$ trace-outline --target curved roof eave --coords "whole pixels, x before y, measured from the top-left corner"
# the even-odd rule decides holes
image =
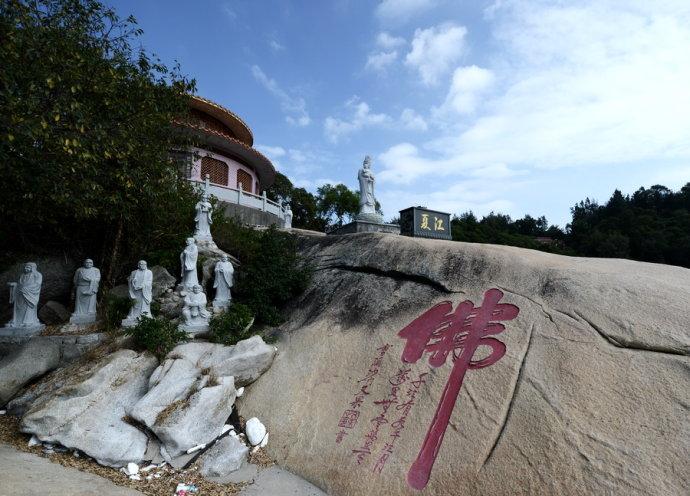
[[[196,95],[190,95],[190,107],[197,110],[204,112],[220,121],[225,125],[237,136],[238,140],[249,146],[253,146],[253,135],[248,125],[238,116],[224,107],[212,101]]]
[[[195,127],[191,128],[201,136],[204,142],[227,154],[231,157],[248,166],[254,170],[258,177],[262,189],[267,189],[275,182],[276,171],[271,161],[257,150],[236,139],[230,138],[219,133],[215,133],[206,129],[202,129]]]

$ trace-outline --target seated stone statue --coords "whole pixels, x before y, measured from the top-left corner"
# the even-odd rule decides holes
[[[147,267],[147,261],[141,260],[138,264],[138,268],[131,273],[128,279],[129,293],[130,297],[133,301],[133,304],[128,315],[122,322],[122,327],[130,327],[135,325],[140,317],[152,317],[150,307],[152,299],[152,290],[153,276],[151,271]]]
[[[193,286],[192,291],[188,293],[184,298],[184,306],[182,312],[184,323],[180,328],[189,332],[204,332],[208,330],[208,324],[210,313],[206,308],[207,302],[206,296],[202,291],[202,287],[198,284]]]
[[[97,300],[97,296],[101,275],[99,269],[95,268],[91,259],[86,259],[82,267],[78,268],[75,273],[73,281],[75,288],[75,309],[70,319],[70,323],[75,324],[88,324],[96,321]]]
[[[10,289],[10,297],[9,301],[13,306],[13,315],[12,320],[7,323],[5,329],[13,330],[17,330],[23,333],[33,333],[42,330],[45,326],[39,320],[37,314],[42,282],[42,274],[37,271],[37,264],[33,262],[29,262],[24,265],[22,274],[18,282],[9,283]]]

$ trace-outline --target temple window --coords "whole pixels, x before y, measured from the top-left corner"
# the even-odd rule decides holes
[[[243,170],[239,169],[237,172],[237,187],[239,188],[241,183],[243,191],[252,193],[253,187],[252,189],[253,180],[250,174]]]
[[[201,179],[205,180],[207,173],[210,177],[210,183],[217,184],[224,186],[228,186],[228,179],[229,175],[228,170],[228,166],[225,162],[210,157],[204,156],[201,160]]]

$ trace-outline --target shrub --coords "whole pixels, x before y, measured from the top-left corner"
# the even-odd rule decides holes
[[[161,361],[178,343],[189,340],[186,332],[179,330],[177,324],[166,319],[160,318],[140,318],[136,325],[126,330],[125,333],[134,337],[137,346],[152,353]]]
[[[295,235],[278,230],[273,226],[263,230],[257,230],[240,225],[237,221],[221,218],[214,221],[214,237],[219,247],[239,259],[241,264],[235,274],[233,293],[236,300],[247,305],[256,316],[257,324],[279,325],[283,319],[280,308],[305,290],[311,278],[311,269],[304,264],[297,252],[297,239]]]
[[[250,308],[242,304],[234,303],[225,311],[212,317],[209,324],[210,332],[209,340],[215,343],[227,345],[234,345],[239,341],[250,337],[252,334],[251,330],[254,319]]]
[[[131,307],[132,302],[130,298],[122,297],[107,293],[102,304],[101,308],[103,308],[103,319],[105,331],[110,332],[120,327],[121,322],[127,315]]]

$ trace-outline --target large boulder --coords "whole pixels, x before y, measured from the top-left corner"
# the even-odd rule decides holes
[[[238,406],[244,417],[259,416],[272,433],[267,452],[283,466],[336,495],[379,494],[414,495],[430,474],[423,494],[448,496],[458,494],[510,495],[521,494],[686,494],[690,436],[688,425],[690,346],[690,269],[622,260],[571,258],[518,248],[409,238],[400,236],[366,233],[355,235],[300,238],[302,252],[315,269],[312,284],[290,311],[273,365],[245,393]],[[468,331],[485,333],[477,351]],[[464,299],[487,309],[470,311],[472,304],[459,305]],[[494,307],[498,301],[517,307]]]
[[[237,387],[248,385],[253,382],[271,366],[276,352],[276,347],[266,344],[260,336],[253,336],[245,340],[239,341],[236,345],[226,346],[218,344],[193,342],[179,345],[168,356],[184,358],[193,363],[200,369],[208,369],[210,373],[216,376],[233,376]]]
[[[208,477],[224,477],[243,467],[247,460],[249,448],[236,437],[228,435],[219,440],[207,451],[200,458],[200,471],[203,476]]]
[[[178,400],[171,404],[159,414],[149,427],[156,435],[163,445],[160,453],[168,460],[177,457],[195,446],[211,442],[221,434],[224,425],[232,412],[233,405],[237,396],[232,377],[217,377],[204,375],[189,391],[189,396]]]
[[[119,350],[98,361],[87,363],[73,369],[75,374],[67,379],[63,377],[44,389],[43,394],[34,398],[22,419],[20,427],[23,432],[36,435],[41,441],[58,443],[67,447],[81,450],[104,465],[120,467],[130,462],[139,462],[145,454],[148,441],[147,435],[125,420],[126,412],[146,393],[148,378],[157,364],[157,360],[150,354],[139,354],[130,350]]]
[[[0,407],[4,406],[24,385],[54,369],[61,363],[61,348],[60,343],[54,340],[46,340],[33,338],[15,352],[2,358],[0,362]]]
[[[169,273],[163,266],[154,266],[150,269],[153,277],[152,286],[152,293],[154,298],[161,296],[169,289],[173,288],[175,286],[176,278]]]
[[[162,454],[169,460],[178,457],[197,445],[209,443],[221,434],[224,424],[231,414],[236,395],[234,380],[232,376],[218,374],[211,368],[199,365],[200,358],[222,346],[209,343],[192,342],[176,347],[150,377],[148,392],[127,411],[130,416],[145,425],[156,434],[162,444]]]
[[[68,321],[71,314],[64,305],[56,301],[50,300],[39,309],[38,316],[41,322],[50,325],[56,325],[64,323]]]

